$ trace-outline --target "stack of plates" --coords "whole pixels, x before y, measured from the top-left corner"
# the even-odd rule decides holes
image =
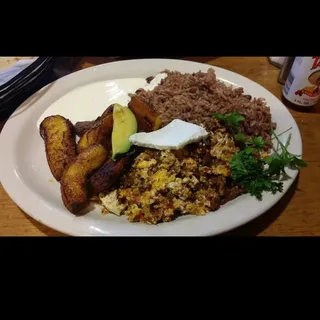
[[[49,75],[47,74],[52,72],[53,61],[53,57],[39,57],[34,59],[32,63],[8,81],[0,85],[0,120],[4,119],[11,115],[20,104],[35,92],[43,85],[43,80]],[[6,69],[12,67],[12,61],[19,59],[7,59],[6,61],[2,60],[1,71]]]

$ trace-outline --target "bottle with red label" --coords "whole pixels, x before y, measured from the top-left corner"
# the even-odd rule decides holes
[[[292,107],[297,107],[300,109],[308,109],[316,105],[320,98],[320,56],[315,56],[311,57],[295,57],[291,70],[284,85],[283,90],[283,96],[286,104]]]

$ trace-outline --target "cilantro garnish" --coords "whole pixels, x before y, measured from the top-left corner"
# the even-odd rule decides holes
[[[279,137],[273,130],[271,125],[271,131],[278,144],[278,148],[274,149],[274,153],[264,158],[259,155],[262,150],[265,143],[262,137],[246,137],[244,133],[240,131],[240,124],[245,118],[240,114],[235,112],[227,114],[214,114],[213,116],[230,129],[236,142],[240,142],[242,147],[241,151],[235,153],[230,162],[231,175],[233,180],[244,187],[250,194],[261,200],[263,191],[274,193],[283,191],[283,183],[278,181],[281,175],[286,175],[285,169],[288,168],[295,170],[299,170],[307,165],[300,157],[291,153],[287,149],[291,140],[291,135],[290,133],[285,144],[280,141]]]

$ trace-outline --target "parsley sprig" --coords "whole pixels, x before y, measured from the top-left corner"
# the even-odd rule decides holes
[[[265,142],[262,137],[246,137],[240,129],[240,124],[246,118],[236,112],[225,114],[214,114],[213,116],[226,126],[231,132],[235,140],[242,145],[241,151],[235,153],[230,162],[231,175],[233,180],[244,187],[250,194],[260,200],[264,191],[274,194],[283,190],[283,183],[279,181],[281,175],[287,175],[285,169],[289,168],[294,170],[298,170],[308,165],[297,155],[292,154],[287,150],[291,140],[291,132],[285,144],[281,142],[278,135],[276,134],[271,125],[271,132],[278,144],[277,149],[274,149],[274,153],[264,158],[259,155],[263,148]]]

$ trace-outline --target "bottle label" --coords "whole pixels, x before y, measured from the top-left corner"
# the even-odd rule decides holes
[[[311,106],[316,104],[320,97],[320,56],[315,57],[296,57],[289,75],[287,79],[283,89],[283,93],[287,100],[297,105],[302,106]]]

